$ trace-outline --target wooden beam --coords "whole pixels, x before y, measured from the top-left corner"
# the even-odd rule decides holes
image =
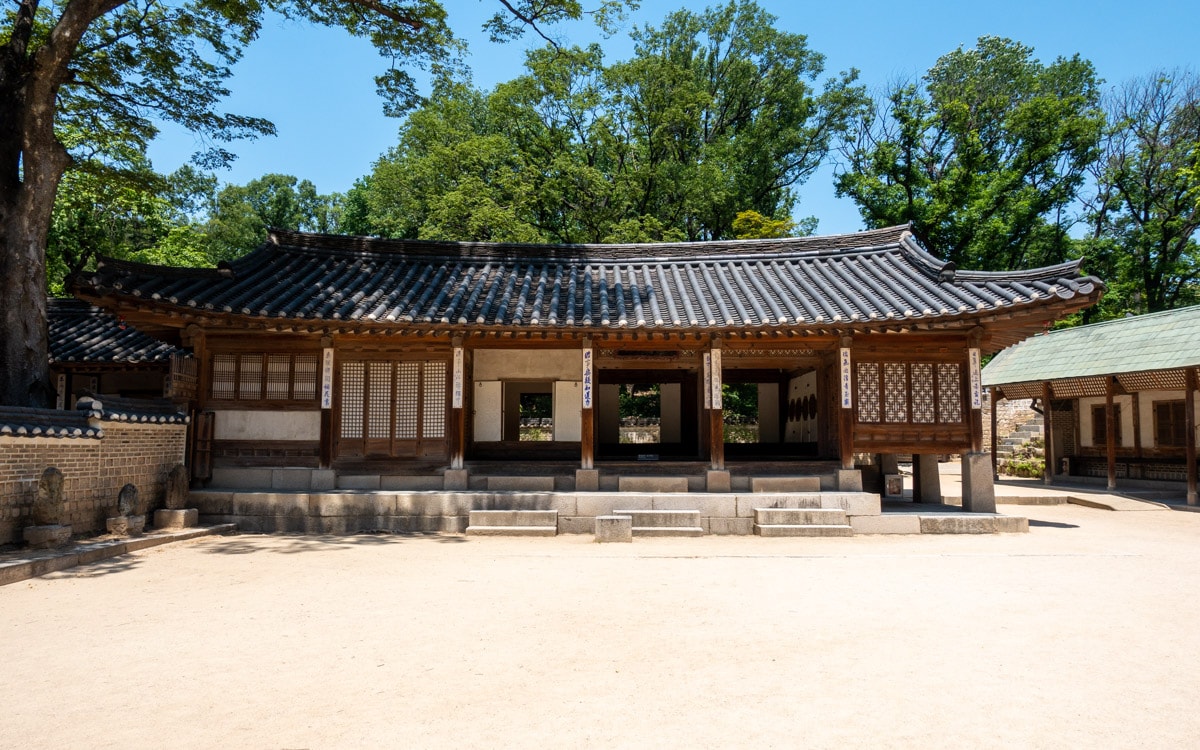
[[[1195,394],[1197,387],[1196,369],[1190,366],[1186,371],[1185,411],[1187,491],[1187,504],[1193,506],[1198,505],[1197,488],[1197,461],[1195,405]]]
[[[1107,486],[1110,491],[1116,489],[1116,431],[1114,402],[1115,378],[1109,375],[1106,379],[1105,409],[1106,431]]]
[[[997,412],[1001,394],[999,387],[993,387],[990,392],[990,402],[991,406],[990,417],[990,437],[991,461],[994,480],[999,477],[998,470],[998,436],[997,432],[998,424],[998,419]]]

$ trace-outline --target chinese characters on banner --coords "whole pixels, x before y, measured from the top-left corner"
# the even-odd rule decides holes
[[[453,347],[453,354],[452,398],[452,408],[457,409],[463,408],[464,370],[464,351],[462,347]]]
[[[982,409],[982,397],[981,374],[980,366],[981,362],[980,348],[969,348],[969,371],[971,398],[971,405],[972,409]]]
[[[851,357],[849,347],[844,347],[840,349],[840,375],[841,385],[840,389],[841,399],[841,408],[846,409],[852,409]]]
[[[593,409],[593,350],[585,347],[582,351],[582,409]]]
[[[722,393],[722,385],[721,376],[722,372],[721,353],[721,349],[714,349],[711,353],[711,371],[712,393],[712,408],[718,410],[723,408]]]
[[[333,400],[332,392],[334,368],[334,348],[324,348],[323,353],[321,377],[321,409],[331,409]]]
[[[712,360],[711,353],[707,352],[703,356],[704,382],[703,392],[704,394],[704,409],[712,409],[712,385],[711,370]]]

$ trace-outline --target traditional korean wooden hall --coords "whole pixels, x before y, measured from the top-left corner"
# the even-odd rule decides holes
[[[74,294],[119,315],[142,330],[192,349],[199,364],[193,439],[194,476],[215,486],[306,491],[367,490],[478,493],[466,509],[502,508],[506,490],[597,497],[590,514],[576,501],[572,517],[587,519],[621,508],[622,493],[676,491],[736,501],[739,491],[862,490],[856,457],[913,454],[919,495],[936,493],[936,455],[963,454],[965,507],[994,511],[990,464],[982,449],[980,357],[1044,330],[1049,321],[1096,302],[1104,288],[1096,278],[1080,276],[1078,263],[1010,273],[962,271],[930,254],[907,225],[852,234],[771,240],[637,245],[534,246],[392,240],[273,231],[261,249],[220,269],[179,269],[110,261],[74,283]],[[726,443],[722,384],[737,384],[757,398],[757,432],[750,442]],[[627,443],[625,401],[636,393],[656,393],[658,414],[649,443]],[[743,522],[724,527],[750,533]]]

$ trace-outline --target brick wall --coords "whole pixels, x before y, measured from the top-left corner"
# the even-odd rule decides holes
[[[31,524],[31,511],[41,473],[50,466],[57,467],[64,475],[65,523],[70,524],[76,534],[104,530],[106,518],[116,515],[117,496],[122,486],[130,482],[138,487],[140,501],[145,508],[160,507],[164,499],[166,477],[172,467],[184,461],[187,426],[182,424],[138,424],[102,421],[103,438],[0,437],[0,544],[22,541],[22,528]]]

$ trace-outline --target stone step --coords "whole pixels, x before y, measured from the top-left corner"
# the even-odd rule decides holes
[[[773,476],[769,477],[750,477],[750,492],[768,492],[772,493],[785,492],[818,492],[822,489],[820,477],[814,476]]]
[[[788,524],[768,525],[754,524],[754,531],[756,535],[767,537],[846,537],[853,536],[853,529],[848,525],[794,525]]]
[[[619,516],[629,516],[632,520],[632,532],[634,536],[701,536],[705,533],[700,521],[700,510],[614,510],[610,515]]]
[[[535,536],[553,536],[557,534],[557,510],[470,510],[469,515],[469,524],[466,530],[467,535],[512,535]]]
[[[623,492],[689,492],[689,487],[688,477],[684,476],[671,477],[667,476],[619,476],[618,481],[618,491]]]
[[[759,525],[848,525],[848,520],[845,511],[841,509],[800,509],[778,508],[754,508],[755,523]]]

